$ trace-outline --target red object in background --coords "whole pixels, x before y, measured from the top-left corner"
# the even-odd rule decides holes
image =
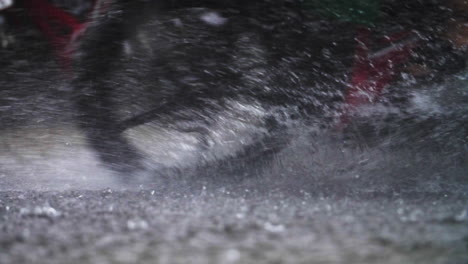
[[[411,32],[401,32],[387,36],[380,41],[391,45],[373,53],[370,52],[370,39],[372,32],[367,28],[363,28],[358,31],[356,39],[358,41],[355,53],[356,58],[352,70],[349,86],[345,98],[345,112],[342,114],[339,126],[341,128],[347,125],[350,120],[350,115],[357,107],[374,103],[380,96],[384,88],[392,82],[399,71],[401,64],[406,63],[409,59],[412,51],[416,46],[418,42],[418,38]]]
[[[47,38],[49,42],[53,45],[54,49],[58,52],[58,56],[62,65],[65,69],[69,69],[71,65],[71,56],[73,51],[72,48],[74,42],[87,26],[87,22],[81,22],[68,12],[55,6],[46,0],[29,0],[23,1],[23,5],[27,12],[39,29]]]
[[[345,108],[337,128],[342,128],[349,123],[352,112],[360,106],[374,103],[380,96],[384,88],[392,82],[399,70],[399,66],[408,61],[412,51],[417,44],[418,38],[411,32],[400,32],[386,37],[379,40],[388,46],[373,53],[370,51],[371,37],[372,31],[367,28],[359,29],[356,37],[357,45],[355,52],[356,58],[352,70],[351,77],[345,99]],[[68,12],[53,5],[47,0],[26,0],[23,4],[33,21],[39,28],[56,50],[63,67],[68,70],[70,69],[74,42],[86,28],[87,22],[81,22]],[[93,5],[96,6],[96,0]]]

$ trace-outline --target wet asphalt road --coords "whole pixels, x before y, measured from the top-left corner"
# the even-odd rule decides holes
[[[415,152],[414,148],[396,151],[380,146],[361,149],[349,148],[326,141],[312,145],[300,139],[285,150],[261,175],[239,181],[227,181],[224,176],[195,178],[190,176],[161,180],[156,176],[153,181],[140,186],[123,183],[100,166],[78,132],[71,129],[32,130],[28,133],[3,134],[3,144],[11,147],[0,158],[2,173],[0,179],[0,263],[243,263],[422,263],[464,264],[468,262],[468,193],[465,163],[444,153]]]
[[[468,262],[468,211],[466,195],[421,194],[404,196],[375,193],[350,197],[318,196],[305,192],[292,195],[273,190],[269,193],[259,193],[246,191],[233,194],[226,191],[202,192],[196,195],[177,193],[162,196],[157,192],[149,190],[139,191],[115,191],[109,189],[96,191],[68,191],[64,192],[8,191],[0,193],[0,242],[1,248],[0,263],[433,263],[462,264]]]

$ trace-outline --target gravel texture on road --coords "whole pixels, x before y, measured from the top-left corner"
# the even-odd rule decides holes
[[[303,192],[292,194],[273,190],[267,194],[246,190],[234,193],[225,190],[205,191],[190,195],[181,193],[161,194],[152,190],[130,191],[118,191],[106,189],[97,191],[40,192],[34,191],[4,191],[0,193],[0,263],[272,263],[435,263],[460,264],[468,262],[468,211],[466,195],[422,194],[402,196],[375,193],[350,197],[324,196]]]

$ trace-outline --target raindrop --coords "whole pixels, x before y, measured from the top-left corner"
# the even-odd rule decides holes
[[[227,18],[222,17],[221,15],[215,12],[209,12],[204,14],[199,18],[203,21],[208,24],[215,26],[220,26],[226,23],[227,22]]]
[[[409,216],[409,220],[413,222],[417,221],[423,216],[423,212],[420,210],[415,210],[411,212]]]
[[[459,214],[455,216],[455,220],[458,221],[464,221],[468,220],[468,213],[466,209],[464,210]]]
[[[399,208],[398,207],[397,212],[398,215],[402,215],[404,213],[404,209],[403,208]]]
[[[235,218],[242,219],[246,216],[242,213],[237,213],[236,216],[237,217]]]
[[[145,220],[139,219],[132,219],[127,221],[127,228],[130,230],[143,230],[148,228],[148,224]]]
[[[45,217],[49,218],[53,218],[61,216],[61,213],[52,207],[48,206],[43,206],[41,207],[37,206],[32,209],[28,208],[21,208],[19,213],[23,216]]]
[[[280,225],[271,224],[273,223],[266,222],[264,225],[264,229],[267,231],[274,233],[278,233],[286,231],[284,225],[278,224]]]

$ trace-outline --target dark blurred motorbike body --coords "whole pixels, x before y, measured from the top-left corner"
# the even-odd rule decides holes
[[[330,28],[320,23],[304,24],[299,10],[281,3],[245,3],[241,5],[229,3],[206,4],[201,7],[164,5],[159,2],[155,4],[142,1],[128,3],[115,3],[89,28],[78,53],[75,84],[79,109],[82,114],[80,122],[103,160],[119,171],[127,172],[139,168],[147,153],[160,152],[156,161],[163,167],[167,166],[164,161],[169,156],[181,163],[191,151],[199,164],[246,155],[246,151],[257,153],[252,158],[256,159],[281,148],[287,137],[287,128],[299,119],[316,124],[330,122],[337,114],[339,103],[343,101],[346,64],[341,60],[330,59],[335,56],[352,60],[350,51],[344,51],[339,39],[334,39],[335,46],[326,37],[330,33]],[[147,150],[141,142],[138,150],[136,138],[151,135],[159,149]]]
[[[429,33],[408,27],[401,21],[372,29],[341,21],[331,21],[304,10],[301,1],[286,0],[274,1],[219,1],[209,0],[187,1],[92,1],[93,7],[82,8],[81,18],[75,18],[42,0],[23,2],[36,22],[57,50],[65,72],[70,76],[74,102],[78,111],[78,123],[87,136],[90,145],[108,167],[124,176],[154,168],[158,170],[215,164],[238,163],[243,166],[240,161],[267,159],[283,148],[297,127],[343,129],[350,121],[354,110],[363,105],[378,102],[403,106],[411,94],[406,89],[386,90],[389,84],[398,82],[405,66],[418,59],[428,63],[436,50],[441,51]],[[43,20],[66,21],[58,30],[56,24],[43,24]],[[437,61],[431,64],[440,72],[448,68]],[[454,58],[456,69],[465,67]],[[60,35],[64,26],[69,28],[64,37]],[[421,20],[426,28],[436,28]],[[427,49],[422,54],[418,49]]]

